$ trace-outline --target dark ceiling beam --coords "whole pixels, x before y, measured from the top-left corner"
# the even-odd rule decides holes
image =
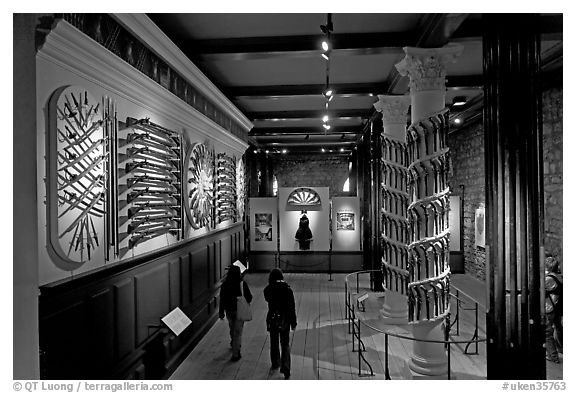
[[[335,135],[358,134],[362,132],[362,126],[334,126],[329,129],[331,130],[325,130],[320,124],[316,127],[260,127],[255,127],[250,131],[249,135],[254,137],[267,136],[297,136],[299,135],[304,136],[308,135],[312,136],[321,135]]]
[[[327,146],[331,146],[344,147],[356,144],[356,140],[343,141],[337,140],[328,140],[326,141],[302,141],[296,142],[284,141],[281,143],[274,142],[268,143],[260,143],[260,147],[267,148],[279,148],[301,146],[320,146],[318,147]]]
[[[264,99],[286,97],[311,96],[320,96],[325,88],[325,84],[307,85],[285,85],[263,86],[246,86],[226,87],[225,94],[233,100],[248,99]],[[385,94],[388,87],[386,83],[350,83],[346,84],[331,84],[336,96],[350,97],[357,96],[375,96],[379,94]],[[459,76],[447,76],[447,89],[474,89],[483,87],[482,75],[461,75]]]
[[[326,110],[299,110],[295,111],[277,111],[255,112],[245,112],[246,117],[252,120],[292,119],[321,119],[326,114]],[[366,118],[369,114],[367,109],[339,109],[341,110],[330,109],[328,113],[331,120],[341,118]]]
[[[273,55],[277,55],[281,52],[321,52],[321,43],[323,36],[320,32],[316,35],[284,36],[260,37],[249,37],[218,39],[192,40],[182,41],[183,47],[188,49],[191,54],[199,55],[220,54],[238,54],[261,53]],[[336,33],[331,35],[332,50],[363,50],[370,54],[370,47],[378,51],[378,48],[401,48],[409,44],[413,40],[411,32],[386,32],[384,33],[368,33],[340,34]]]

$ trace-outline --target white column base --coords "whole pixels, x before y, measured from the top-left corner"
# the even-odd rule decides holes
[[[420,375],[424,378],[437,377],[440,379],[446,379],[448,371],[448,359],[446,350],[443,343],[433,343],[417,341],[413,341],[413,353],[411,357],[407,362],[411,371],[416,375]],[[443,319],[438,321],[430,322],[426,321],[412,324],[413,336],[416,339],[444,341]]]
[[[386,290],[384,297],[384,302],[383,306],[380,310],[380,318],[385,324],[402,325],[408,324],[408,305],[407,296],[391,290]]]

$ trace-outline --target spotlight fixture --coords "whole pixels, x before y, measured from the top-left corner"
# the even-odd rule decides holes
[[[323,124],[323,127],[327,130],[328,130],[332,127],[328,124]]]
[[[325,150],[323,147],[321,150],[324,154]]]
[[[454,97],[453,100],[452,105],[455,106],[462,106],[466,104],[467,100],[465,96],[456,96],[458,97]]]
[[[323,93],[326,98],[334,96],[333,95],[333,89],[329,87],[323,92],[325,93]]]
[[[344,148],[340,148],[340,152],[344,152]]]
[[[460,118],[456,118],[455,120],[454,118],[454,123],[456,124],[460,124],[461,123],[461,119]]]
[[[327,123],[329,121],[329,117],[326,113],[326,115],[324,115],[322,119],[324,123]]]
[[[326,53],[329,49],[329,45],[328,40],[323,40],[321,46],[322,44],[322,48]]]
[[[269,152],[269,150],[266,150],[265,153],[268,154]]]
[[[254,150],[253,153],[256,154],[258,153],[258,150]]]
[[[327,51],[326,53],[322,53],[321,56],[327,61],[329,61],[330,57],[329,59],[329,55]]]

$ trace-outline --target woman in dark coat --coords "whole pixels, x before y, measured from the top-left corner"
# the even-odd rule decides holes
[[[233,265],[229,267],[226,278],[221,287],[220,292],[219,317],[223,320],[225,315],[228,319],[232,351],[232,360],[237,362],[241,357],[241,344],[244,321],[241,321],[236,318],[237,297],[241,296],[241,284],[244,297],[249,304],[253,297],[247,284],[243,281],[239,266]]]
[[[283,272],[279,269],[275,268],[270,272],[269,279],[269,283],[264,290],[264,299],[268,302],[267,329],[270,333],[270,353],[272,369],[280,368],[286,379],[290,379],[290,329],[295,330],[297,324],[293,291],[290,287],[283,279]],[[281,347],[281,352],[280,354],[279,343]]]

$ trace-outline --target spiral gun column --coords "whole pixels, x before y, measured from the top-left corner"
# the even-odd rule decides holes
[[[450,269],[449,264],[449,197],[448,178],[449,164],[446,140],[449,127],[448,111],[445,107],[445,86],[446,66],[460,55],[463,47],[455,45],[441,48],[403,48],[407,56],[396,66],[400,74],[410,76],[411,114],[411,124],[407,131],[408,165],[408,190],[410,202],[407,209],[409,225],[408,266],[409,275],[408,292],[408,317],[416,340],[445,340],[445,320],[449,310]],[[407,364],[414,378],[444,378],[447,373],[447,354],[443,344],[418,341],[413,342],[413,353]]]
[[[408,204],[407,181],[408,177],[407,164],[406,134],[407,114],[410,103],[410,96],[390,96],[378,95],[379,101],[374,104],[375,109],[382,113],[383,124],[382,147],[381,155],[382,159],[381,175],[382,183],[380,188],[381,208],[380,214],[382,233],[382,259],[381,264],[383,283],[385,290],[384,304],[381,310],[381,318],[388,324],[408,324],[407,286],[408,282],[408,231],[407,208]]]

